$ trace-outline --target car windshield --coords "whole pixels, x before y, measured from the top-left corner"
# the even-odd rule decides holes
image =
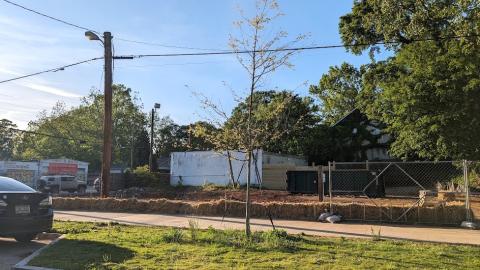
[[[18,191],[31,192],[35,191],[35,190],[24,184],[11,178],[4,177],[0,177],[0,192],[7,192]]]

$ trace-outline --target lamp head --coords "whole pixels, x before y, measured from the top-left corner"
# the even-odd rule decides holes
[[[101,41],[101,40],[94,32],[90,31],[86,31],[85,33],[85,37],[86,37],[90,40],[97,40]]]
[[[161,105],[159,103],[155,103],[154,106],[155,109],[159,109]]]

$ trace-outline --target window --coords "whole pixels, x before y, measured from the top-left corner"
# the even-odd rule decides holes
[[[61,177],[61,181],[63,182],[72,181],[74,180],[74,177]]]
[[[26,192],[34,192],[35,190],[24,184],[11,178],[5,177],[0,177],[0,192],[8,191],[9,192],[13,191]]]

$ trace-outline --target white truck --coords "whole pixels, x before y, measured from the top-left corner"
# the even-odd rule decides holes
[[[86,181],[78,180],[75,176],[67,175],[51,175],[47,176],[41,176],[38,185],[38,189],[43,192],[60,193],[60,191],[77,192],[80,194],[84,194],[87,188],[87,184]]]

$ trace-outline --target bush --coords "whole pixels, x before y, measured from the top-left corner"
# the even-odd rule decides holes
[[[132,171],[127,171],[125,174],[126,181],[128,187],[150,187],[155,188],[169,186],[169,178],[164,176],[166,175],[161,173],[155,172],[149,172],[149,165],[144,166],[140,166],[136,168]]]
[[[171,228],[165,232],[162,236],[162,240],[168,243],[179,243],[183,241],[183,239],[184,235],[182,230],[178,228]]]

